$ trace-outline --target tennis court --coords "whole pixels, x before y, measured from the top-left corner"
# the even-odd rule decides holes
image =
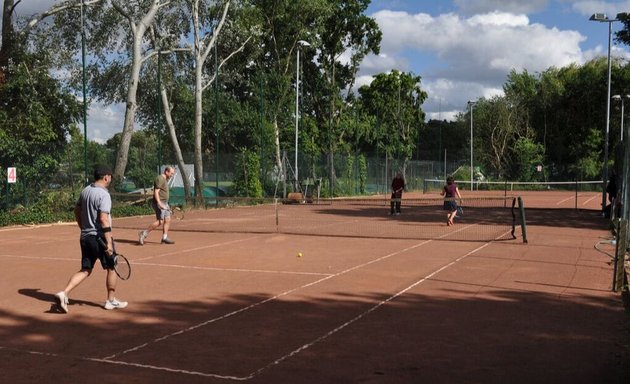
[[[159,245],[159,233],[152,233],[144,246],[137,246],[137,231],[147,226],[152,217],[115,218],[114,229],[118,250],[132,260],[132,279],[118,282],[118,297],[131,303],[125,310],[102,310],[105,293],[103,270],[96,269],[90,278],[70,294],[70,314],[62,314],[55,308],[53,296],[78,268],[78,229],[72,224],[0,229],[0,259],[8,272],[0,282],[0,369],[6,382],[82,382],[90,375],[100,382],[245,383],[454,383],[535,382],[574,383],[627,383],[630,378],[630,339],[628,317],[618,294],[611,292],[612,267],[608,255],[594,248],[595,243],[611,236],[595,195],[579,209],[527,209],[529,203],[544,205],[533,197],[525,198],[529,242],[525,245],[518,227],[515,238],[501,236],[512,228],[499,219],[475,220],[474,208],[465,210],[464,217],[451,228],[432,219],[445,215],[437,205],[430,214],[420,205],[403,205],[402,216],[390,217],[386,198],[376,205],[333,208],[300,204],[271,208],[267,205],[191,212],[171,226],[175,246]],[[398,236],[436,226],[429,236]],[[500,241],[487,239],[488,231],[489,226]],[[334,230],[321,233],[312,229],[327,226]],[[382,236],[371,235],[381,227]]]

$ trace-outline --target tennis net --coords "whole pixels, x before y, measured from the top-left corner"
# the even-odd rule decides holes
[[[382,197],[325,199],[307,201],[272,199],[224,198],[213,198],[206,209],[197,209],[186,213],[185,219],[171,223],[171,231],[270,233],[278,233],[321,236],[416,239],[432,239],[476,241],[510,240],[522,235],[525,223],[516,197],[473,197],[462,200],[463,214],[456,218],[454,226],[447,226],[443,198],[402,198],[401,203],[401,215],[390,215],[390,200]]]
[[[602,181],[581,181],[549,182],[483,181],[457,181],[458,188],[467,195],[500,196],[518,195],[527,200],[528,208],[601,210]],[[423,184],[423,194],[434,194],[440,192],[445,185],[445,181],[436,179],[424,179]]]
[[[602,185],[602,181],[574,181],[552,182],[530,182],[508,181],[474,181],[462,180],[456,182],[461,190],[488,191],[499,191],[512,193],[517,192],[540,191],[557,191],[580,192],[586,192],[601,191]],[[423,193],[440,192],[445,184],[445,180],[435,179],[425,179],[423,182]]]

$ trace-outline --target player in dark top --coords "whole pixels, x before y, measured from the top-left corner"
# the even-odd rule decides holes
[[[457,209],[458,207],[456,198],[461,200],[461,195],[453,177],[449,176],[447,180],[446,184],[441,192],[441,195],[445,196],[444,203],[444,210],[448,210],[447,219],[447,225],[449,226],[454,224],[454,219],[457,213]]]
[[[401,211],[401,200],[403,191],[405,187],[405,181],[401,173],[399,171],[392,181],[391,187],[392,191],[391,196],[390,211],[390,215],[400,215]]]

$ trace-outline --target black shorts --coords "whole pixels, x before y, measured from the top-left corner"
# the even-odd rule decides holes
[[[81,253],[82,254],[81,265],[81,270],[91,270],[95,267],[96,260],[100,260],[103,269],[113,269],[113,259],[107,255],[106,250],[98,241],[96,235],[90,235],[81,237],[80,241]]]

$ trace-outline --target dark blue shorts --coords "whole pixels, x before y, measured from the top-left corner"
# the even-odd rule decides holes
[[[444,201],[444,205],[443,209],[452,212],[457,210],[457,205],[456,201],[452,200],[453,201]]]

